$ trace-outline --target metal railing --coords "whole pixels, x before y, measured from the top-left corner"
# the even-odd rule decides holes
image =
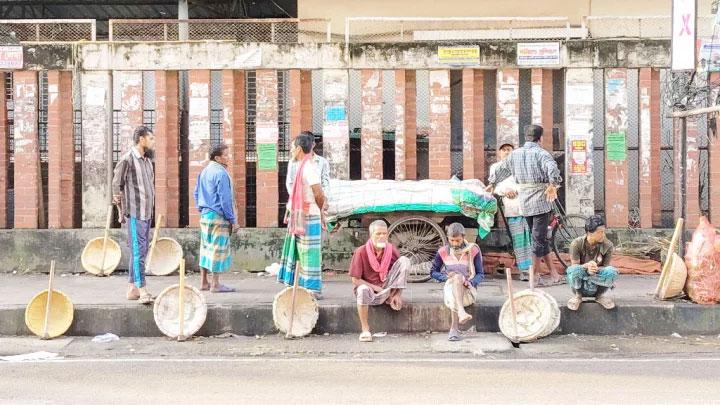
[[[567,17],[451,17],[437,18],[415,17],[346,17],[345,38],[345,43],[397,42],[476,40],[509,39],[561,39],[582,38],[586,37],[586,30],[582,27],[573,27]]]
[[[659,16],[587,16],[583,18],[583,27],[588,28],[590,38],[635,38],[658,39],[666,39],[671,37],[672,21],[671,16],[667,15]],[[714,16],[697,16],[697,33],[698,37],[712,37],[714,28]]]
[[[210,19],[206,20],[196,19],[188,20],[166,19],[151,19],[109,20],[109,41],[171,41],[194,40],[230,40],[242,42],[298,43],[317,42],[331,42],[331,32],[330,19],[304,19],[290,18],[288,19]]]
[[[19,42],[60,42],[95,41],[96,37],[96,21],[92,19],[57,19],[37,20],[31,19],[29,20],[0,20],[0,35],[9,35],[14,36]]]

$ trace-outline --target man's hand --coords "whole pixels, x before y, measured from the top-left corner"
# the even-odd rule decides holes
[[[505,194],[506,197],[510,199],[513,199],[517,197],[518,195],[517,191],[513,190],[508,190]]]
[[[485,191],[492,194],[494,190],[495,186],[491,184],[487,186],[486,185]]]
[[[370,285],[374,292],[377,293],[381,292],[383,289],[383,287],[381,286],[376,285],[368,283],[368,285]]]
[[[586,264],[586,268],[588,271],[588,273],[592,275],[596,273],[598,269],[598,266],[596,262],[595,261],[591,261],[587,263]]]
[[[112,201],[114,205],[120,205],[121,203],[121,195],[119,194],[115,195],[114,194]]]
[[[546,190],[545,193],[546,200],[549,202],[554,202],[557,198],[557,186],[553,185],[549,185]]]

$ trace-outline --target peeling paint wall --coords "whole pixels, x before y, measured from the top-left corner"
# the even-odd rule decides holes
[[[119,93],[119,104],[113,107],[120,111],[120,151],[121,155],[131,148],[134,143],[133,135],[136,127],[142,125],[143,121],[143,94],[142,71],[118,71],[114,73],[114,82],[120,86]]]
[[[451,104],[450,83],[450,70],[430,70],[429,75],[430,100],[429,107],[429,123],[430,127],[429,142],[429,179],[448,180],[451,176],[451,160],[450,156],[451,130],[451,117],[450,108]]]
[[[497,146],[507,143],[511,144],[516,147],[520,145],[519,117],[519,69],[504,69],[497,71]]]
[[[377,70],[363,70],[361,73],[361,109],[362,113],[361,136],[361,167],[362,179],[366,180],[383,178],[383,127],[382,129],[383,107],[382,80],[381,71]]]
[[[606,188],[605,199],[605,209],[607,224],[612,227],[627,226],[629,213],[628,198],[628,172],[626,138],[628,133],[628,93],[627,89],[628,73],[626,69],[606,69],[605,74],[605,80],[606,114],[605,118],[606,128],[606,141],[605,184]],[[623,138],[622,148],[624,157],[620,159],[613,159],[615,147],[612,145],[614,134],[622,134]]]
[[[565,102],[566,152],[566,184],[566,210],[568,214],[575,214],[588,216],[594,214],[593,140],[593,74],[592,69],[568,69],[566,73],[565,94]],[[573,141],[580,141],[585,143],[585,150],[578,150],[573,153]],[[585,169],[577,169],[578,173],[574,173],[571,166],[574,161]]]
[[[330,173],[331,177],[345,180],[349,179],[349,133],[347,116],[348,106],[348,71],[337,69],[325,69],[322,76],[323,80],[323,105],[324,109],[323,118],[323,147],[325,155],[330,164]],[[345,111],[345,119],[335,120],[329,121],[326,112],[330,109],[336,108]]]

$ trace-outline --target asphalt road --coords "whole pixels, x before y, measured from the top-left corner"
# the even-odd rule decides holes
[[[720,359],[612,359],[598,360],[572,359],[502,360],[401,358],[369,361],[349,359],[218,359],[153,360],[127,359],[87,359],[39,363],[0,364],[0,402],[10,404],[116,404],[149,403],[197,404],[304,403],[350,404],[385,403],[411,404],[416,403],[550,403],[555,404],[589,402],[612,403],[665,403],[671,400],[686,403],[720,403]]]

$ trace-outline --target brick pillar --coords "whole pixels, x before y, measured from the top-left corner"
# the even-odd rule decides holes
[[[15,202],[14,218],[15,228],[37,229],[41,225],[43,212],[42,204],[42,180],[40,176],[40,164],[38,138],[38,116],[37,112],[38,100],[38,86],[37,71],[17,71],[13,73],[14,87],[14,154]]]
[[[8,153],[7,111],[7,104],[5,100],[5,95],[3,94],[0,98],[0,229],[4,229],[8,227],[7,199],[7,179],[9,158]],[[4,73],[0,73],[0,78],[5,79]]]
[[[362,115],[361,138],[361,177],[363,180],[383,178],[383,164],[382,111],[383,103],[382,82],[382,78],[380,70],[374,69],[365,69],[361,71],[361,105]]]
[[[503,69],[497,71],[497,119],[497,146],[508,143],[518,146],[520,142],[519,115],[519,110],[520,106],[519,99],[519,69]]]
[[[531,70],[532,111],[532,123],[537,124],[542,126],[544,130],[544,135],[541,140],[541,146],[548,151],[553,151],[553,110],[553,70],[535,68]]]
[[[720,225],[720,141],[718,138],[710,137],[709,142],[709,195],[710,221],[716,226]],[[720,83],[720,73],[710,73],[711,85],[717,87]],[[720,119],[716,119],[716,128],[714,128],[716,136],[720,136]],[[710,134],[713,128],[708,128]]]
[[[395,73],[396,137],[395,146],[395,165],[396,171],[395,176],[396,180],[415,180],[417,177],[416,137],[417,139],[416,96],[417,91],[415,70],[411,70],[397,69]]]
[[[273,70],[256,70],[257,103],[256,132],[258,152],[257,175],[256,179],[257,189],[257,227],[278,227],[279,193],[277,159],[278,125],[278,91],[277,72]],[[261,168],[261,155],[260,151],[263,145],[268,145],[275,150],[275,161],[273,167]]]
[[[299,132],[306,131],[313,131],[313,110],[312,87],[312,75],[310,70],[299,70],[300,82],[300,125]],[[294,133],[293,136],[297,136]]]
[[[246,118],[245,109],[246,109],[245,102],[246,91],[245,82],[245,71],[233,71],[235,88],[233,104],[234,103],[233,143],[234,153],[234,170],[232,174],[234,182],[235,203],[238,211],[238,224],[242,227],[246,227],[246,133],[245,122]]]
[[[605,70],[606,123],[605,190],[605,209],[608,227],[626,227],[628,223],[628,170],[626,157],[619,160],[611,160],[610,147],[611,134],[621,133],[626,135],[628,126],[627,120],[628,108],[627,79],[627,69],[609,69]]]
[[[83,154],[82,171],[82,224],[83,228],[104,228],[106,223],[107,207],[110,201],[109,167],[108,162],[112,157],[108,152],[112,110],[111,102],[112,92],[112,82],[110,73],[106,71],[83,72],[81,80],[82,90],[82,126],[83,130],[82,143]]]
[[[323,147],[325,156],[328,160],[330,165],[330,174],[331,178],[349,180],[349,123],[345,112],[345,119],[329,121],[326,113],[324,117],[323,128]],[[326,112],[329,108],[342,108],[347,113],[348,92],[348,71],[343,69],[327,69],[323,71],[323,103]]]
[[[565,80],[565,113],[566,141],[565,148],[566,152],[565,167],[566,207],[567,213],[588,216],[594,214],[594,189],[592,132],[593,106],[593,70],[588,68],[578,68],[576,69],[567,69]],[[585,145],[585,150],[582,149],[581,145]],[[575,169],[572,164],[576,163]]]
[[[222,91],[223,121],[222,127],[223,133],[223,141],[228,147],[227,153],[229,158],[227,167],[228,173],[232,174],[235,170],[234,141],[234,135],[236,115],[235,114],[235,93],[237,90],[235,87],[235,76],[233,70],[222,70]]]
[[[484,72],[481,70],[469,69],[464,69],[462,78],[463,112],[463,179],[471,179],[475,178],[484,181],[484,109],[483,90]]]
[[[206,163],[209,151],[210,135],[209,103],[210,70],[190,70],[189,75],[189,143],[190,147],[189,158],[188,190],[189,208],[189,227],[199,227],[199,216],[193,195],[196,185],[198,176]]]
[[[48,228],[73,228],[74,187],[74,151],[72,103],[66,101],[72,98],[72,71],[48,71],[48,166]]]
[[[430,124],[429,147],[429,179],[435,179],[448,180],[451,176],[451,160],[450,145],[451,141],[450,102],[450,74],[449,70],[431,70],[429,74],[430,96],[430,107],[429,118]]]
[[[174,71],[167,71],[157,70],[155,74],[155,104],[156,120],[155,127],[156,143],[155,176],[156,195],[155,206],[155,217],[159,218],[160,213],[164,215],[165,220],[164,227],[175,228],[179,227],[179,160],[178,143],[179,139],[178,126],[179,109],[178,90],[178,73]]]
[[[310,110],[310,124],[312,120],[311,100],[306,100],[307,94],[303,94],[302,71],[298,69],[291,69],[289,72],[288,95],[289,121],[289,135],[291,140],[294,140],[303,130],[312,131],[312,128],[307,129],[303,129],[303,112],[307,113],[307,104],[309,104]]]
[[[699,159],[698,138],[699,134],[698,121],[698,117],[687,117],[687,157],[686,178],[687,184],[685,197],[687,202],[687,218],[685,219],[687,228],[693,230],[699,223],[700,214],[699,195]],[[680,130],[681,124],[680,119],[675,119],[677,139],[680,140]],[[680,178],[678,174],[677,179],[676,195],[682,199],[681,193]],[[680,203],[678,200],[676,207],[677,216],[680,216]],[[677,162],[681,162],[679,154],[680,148],[678,145],[677,150]]]
[[[113,107],[120,110],[120,126],[119,130],[121,155],[125,153],[134,143],[133,134],[136,127],[142,125],[143,121],[143,102],[142,71],[120,71],[116,73],[120,87],[121,105]]]
[[[650,228],[661,225],[661,201],[659,195],[659,191],[661,187],[660,177],[660,83],[659,70],[650,68],[641,68],[639,74],[640,120],[640,162],[639,185],[640,217],[640,227],[645,228]]]

